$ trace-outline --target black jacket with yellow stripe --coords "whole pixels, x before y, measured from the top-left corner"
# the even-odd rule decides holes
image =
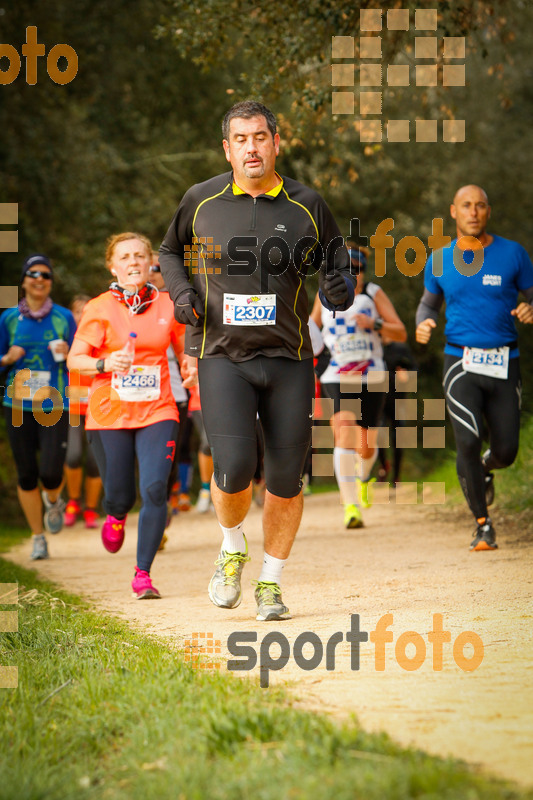
[[[233,172],[228,172],[191,187],[184,196],[174,216],[160,249],[161,269],[173,302],[192,284],[204,303],[205,315],[202,327],[187,326],[185,348],[187,354],[202,358],[226,356],[235,361],[245,361],[259,354],[297,359],[312,358],[312,351],[308,327],[308,300],[304,284],[306,275],[335,268],[350,278],[350,260],[338,227],[327,205],[317,192],[289,178],[283,177],[274,189],[255,198],[243,192],[233,181]],[[241,303],[254,305],[262,295],[275,295],[274,324],[236,324],[230,321],[229,303],[236,295]]]

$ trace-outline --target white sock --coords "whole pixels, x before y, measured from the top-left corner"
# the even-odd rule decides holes
[[[334,447],[333,454],[334,470],[336,479],[340,490],[341,500],[344,505],[353,504],[357,504],[356,485],[356,450]]]
[[[379,449],[375,448],[372,455],[368,458],[361,458],[361,470],[360,475],[362,481],[368,481],[374,464],[377,458]]]
[[[288,559],[279,559],[264,552],[263,563],[259,581],[263,581],[272,583],[281,584],[281,576],[282,570]]]
[[[225,528],[224,526],[220,525],[223,535],[222,549],[226,552],[235,553],[235,552],[246,553],[247,548],[243,530],[244,520],[236,526],[229,528]]]

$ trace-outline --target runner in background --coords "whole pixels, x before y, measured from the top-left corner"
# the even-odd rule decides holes
[[[179,512],[178,504],[179,482],[178,478],[180,459],[180,455],[184,446],[183,442],[184,438],[188,439],[189,421],[189,408],[190,392],[183,385],[177,357],[171,344],[167,349],[167,356],[172,393],[178,409],[179,421],[177,440],[172,465],[167,484],[167,513],[166,528],[170,525],[172,516]],[[162,277],[157,253],[152,253],[152,263],[150,269],[150,282],[161,292],[167,292],[164,281]],[[163,550],[168,539],[167,534],[164,532],[158,551]],[[190,506],[188,508],[180,510],[189,510]]]
[[[317,295],[310,318],[321,328],[324,342],[331,354],[331,358],[321,378],[323,393],[334,401],[334,412],[331,422],[334,432],[333,466],[344,509],[344,526],[349,529],[362,527],[364,523],[360,507],[367,508],[370,504],[368,486],[373,466],[377,457],[377,433],[385,397],[385,391],[372,391],[373,372],[382,373],[386,371],[380,334],[382,330],[391,340],[406,341],[406,331],[389,298],[377,284],[365,281],[366,253],[361,249],[349,249],[349,255],[353,268],[359,270],[353,303],[347,310],[333,312],[322,306]],[[346,389],[350,384],[354,384],[354,392]]]
[[[92,377],[80,376],[79,384],[84,388],[76,393],[76,387],[71,386],[69,392],[70,407],[71,411],[65,467],[65,481],[68,498],[65,510],[64,521],[67,527],[73,526],[83,512],[84,526],[89,529],[97,528],[99,516],[98,508],[102,485],[95,457],[85,434],[85,419],[88,404],[86,389],[92,384]],[[91,297],[81,294],[74,297],[71,304],[71,309],[76,325],[79,325],[84,307]],[[85,453],[85,481],[83,481],[83,469],[82,462]],[[82,487],[84,483],[84,502],[82,511]],[[71,424],[74,418],[78,424]]]
[[[191,389],[190,408],[191,418],[199,440],[198,455],[197,453],[199,475],[201,484],[195,509],[199,513],[205,514],[210,511],[214,511],[211,495],[211,481],[213,473],[213,460],[203,420],[199,390],[197,386]]]
[[[516,242],[486,232],[491,210],[486,192],[477,185],[466,185],[457,190],[449,211],[456,224],[457,238],[441,250],[432,253],[425,267],[425,289],[416,313],[416,341],[422,344],[427,343],[436,327],[440,308],[446,301],[446,315],[443,383],[457,448],[457,472],[461,488],[478,525],[469,550],[482,551],[497,549],[496,534],[487,510],[494,498],[493,470],[509,466],[514,462],[519,446],[521,382],[516,323],[533,324],[533,266],[527,252]],[[489,449],[481,456],[484,421],[489,430]],[[526,301],[518,303],[519,291]]]
[[[403,449],[397,446],[397,427],[406,427],[406,420],[402,418],[396,419],[396,401],[406,398],[406,392],[401,390],[409,379],[409,372],[415,372],[417,368],[412,352],[406,342],[394,342],[382,335],[384,361],[389,374],[389,390],[386,395],[380,426],[389,428],[389,438],[392,443],[392,470],[391,488],[395,489],[400,477],[403,458]],[[380,466],[378,472],[378,481],[386,481],[391,469],[391,465],[387,457],[387,448],[380,448],[378,454]]]
[[[43,528],[54,534],[59,532],[63,525],[64,503],[60,496],[68,433],[68,398],[66,394],[68,377],[65,359],[74,336],[75,322],[70,311],[52,302],[53,271],[50,259],[41,253],[27,257],[22,266],[21,281],[23,296],[18,305],[5,311],[0,318],[0,365],[9,368],[6,393],[3,401],[7,432],[17,471],[17,491],[20,504],[33,535],[31,558],[35,560],[49,558],[48,548]],[[39,481],[42,486],[42,495],[39,489]]]
[[[159,598],[160,594],[151,581],[150,570],[165,529],[167,514],[167,484],[176,445],[178,412],[171,388],[166,352],[171,341],[179,355],[183,345],[183,326],[174,321],[173,306],[167,293],[161,292],[148,282],[152,251],[150,241],[142,235],[129,232],[111,237],[107,244],[106,263],[115,279],[109,290],[87,303],[69,357],[69,370],[93,376],[86,424],[89,440],[94,449],[104,486],[106,519],[102,529],[102,542],[111,554],[121,549],[124,540],[126,517],[136,501],[135,463],[137,459],[142,506],[138,520],[137,561],[132,586],[135,597],[139,599]],[[132,334],[136,334],[134,355],[125,347]]]

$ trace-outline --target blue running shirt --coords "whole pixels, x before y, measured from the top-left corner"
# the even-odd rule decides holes
[[[449,343],[470,347],[491,348],[507,345],[517,340],[515,318],[509,313],[517,306],[518,293],[533,286],[533,265],[525,249],[518,243],[495,235],[491,244],[484,248],[484,261],[482,267],[474,276],[464,276],[453,264],[453,250],[457,240],[453,240],[449,246],[442,249],[443,273],[441,277],[433,275],[433,254],[429,257],[425,268],[424,283],[427,290],[435,294],[444,294],[446,305],[446,320],[445,333],[447,341],[445,353],[452,355],[462,355],[462,350]],[[458,251],[458,255],[464,256],[465,264],[472,261],[472,251]],[[518,356],[518,347],[511,349],[510,357]]]

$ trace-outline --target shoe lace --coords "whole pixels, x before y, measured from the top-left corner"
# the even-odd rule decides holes
[[[226,553],[222,555],[215,561],[215,565],[222,567],[225,577],[225,581],[226,583],[235,585],[238,579],[240,571],[240,566],[249,561],[251,557],[246,554],[238,552],[233,553]]]
[[[273,605],[281,599],[281,590],[278,584],[269,582],[265,582],[257,581],[257,591],[259,602],[266,605]]]

